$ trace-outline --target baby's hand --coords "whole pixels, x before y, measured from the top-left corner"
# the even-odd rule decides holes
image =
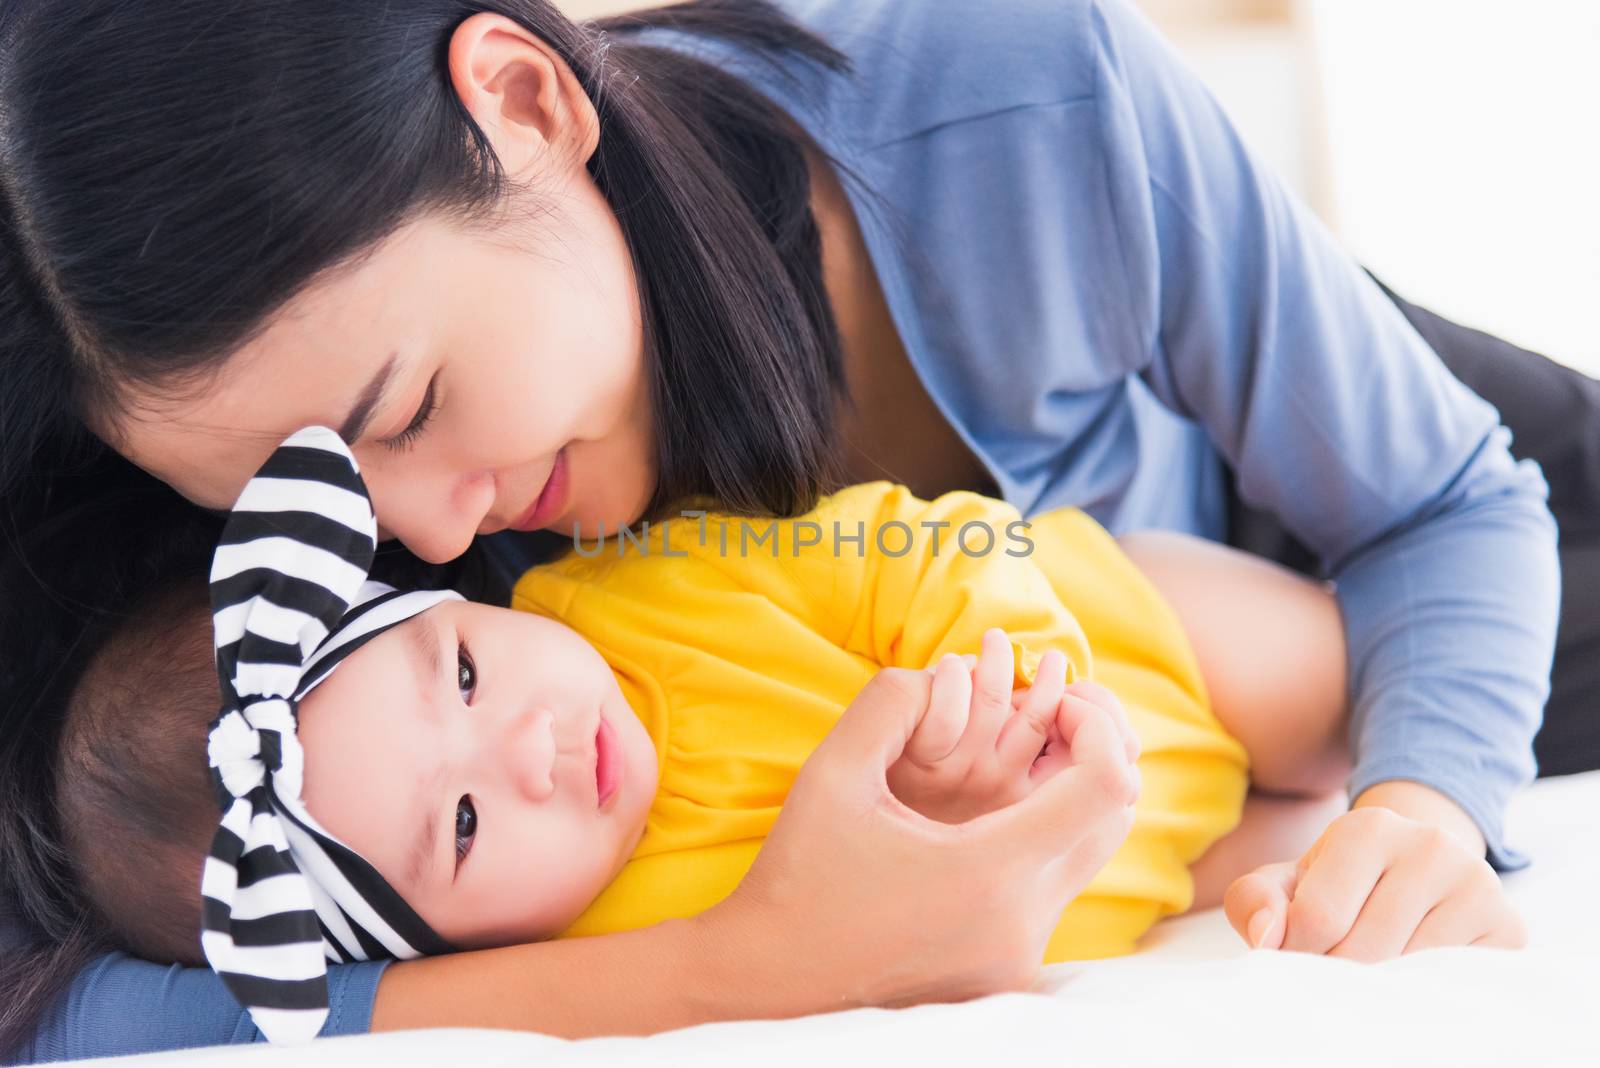
[[[1002,630],[987,631],[975,666],[966,658],[948,654],[935,666],[928,708],[900,759],[888,770],[888,785],[905,805],[932,819],[956,824],[1014,803],[1031,793],[1035,785],[1072,762],[1068,740],[1083,717],[1098,709],[1107,713],[1124,739],[1130,760],[1137,756],[1137,746],[1119,701],[1102,687],[1087,683],[1065,684],[1067,658],[1058,650],[1047,651],[1041,658],[1032,687],[1013,692],[1014,662],[1011,646]]]
[[[1517,948],[1527,943],[1524,923],[1506,898],[1499,879],[1489,864],[1457,837],[1437,827],[1379,806],[1351,810],[1334,821],[1300,861],[1267,865],[1235,881],[1225,894],[1225,911],[1232,926],[1252,947],[1294,950],[1372,962],[1431,947],[1477,945]]]

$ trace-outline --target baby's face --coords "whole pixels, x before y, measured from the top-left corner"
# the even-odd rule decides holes
[[[299,732],[306,752],[304,799],[308,810],[327,830],[366,858],[437,933],[461,949],[505,945],[546,938],[571,923],[616,875],[637,843],[657,785],[658,765],[651,739],[622,696],[611,670],[596,650],[569,628],[541,616],[472,603],[446,602],[386,632],[350,656],[301,703]]]

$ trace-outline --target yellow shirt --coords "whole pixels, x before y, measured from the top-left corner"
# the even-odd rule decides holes
[[[1174,614],[1103,529],[1076,509],[1046,513],[1024,527],[1014,507],[965,491],[922,502],[902,486],[877,481],[839,491],[801,519],[676,518],[633,541],[609,539],[529,571],[515,587],[513,606],[559,619],[587,638],[604,656],[657,747],[661,780],[640,845],[620,874],[563,936],[607,933],[698,913],[724,898],[738,884],[770,829],[799,768],[880,666],[926,668],[946,652],[975,653],[986,628],[1002,626],[1015,641],[1020,684],[1031,680],[1041,651],[1054,646],[1067,654],[1072,675],[1094,678],[1119,694],[1141,740],[1143,790],[1130,838],[1064,915],[1048,947],[1047,961],[1125,954],[1158,917],[1188,909],[1194,888],[1187,866],[1237,823],[1247,784],[1245,753],[1213,717],[1193,654]]]

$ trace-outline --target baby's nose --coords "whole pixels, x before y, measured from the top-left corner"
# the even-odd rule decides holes
[[[553,770],[557,750],[554,734],[554,715],[547,710],[539,709],[513,714],[502,740],[503,750],[499,755],[515,788],[531,801],[544,801],[554,793]]]

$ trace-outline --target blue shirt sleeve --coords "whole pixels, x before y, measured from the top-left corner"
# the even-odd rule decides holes
[[[1458,381],[1318,221],[1253,158],[1205,88],[1131,4],[1109,0],[1083,8],[1093,49],[1103,165],[1117,240],[1104,252],[1131,298],[1145,360],[1137,370],[1163,403],[1199,424],[1236,472],[1238,493],[1248,504],[1271,512],[1321,557],[1336,586],[1347,637],[1356,769],[1349,786],[1353,797],[1380,781],[1402,779],[1429,785],[1458,803],[1482,829],[1494,864],[1507,869],[1526,863],[1503,844],[1502,819],[1509,797],[1535,773],[1531,744],[1547,697],[1559,595],[1556,531],[1538,466],[1513,462],[1497,412]]]
[[[110,1056],[259,1041],[260,1035],[244,1011],[210,969],[155,965],[120,953],[101,957],[82,972],[37,1029],[32,1046],[22,1051],[21,1064]],[[387,962],[368,962],[328,967],[330,1012],[321,1034],[327,1036],[363,1033],[369,1030],[378,981]]]

